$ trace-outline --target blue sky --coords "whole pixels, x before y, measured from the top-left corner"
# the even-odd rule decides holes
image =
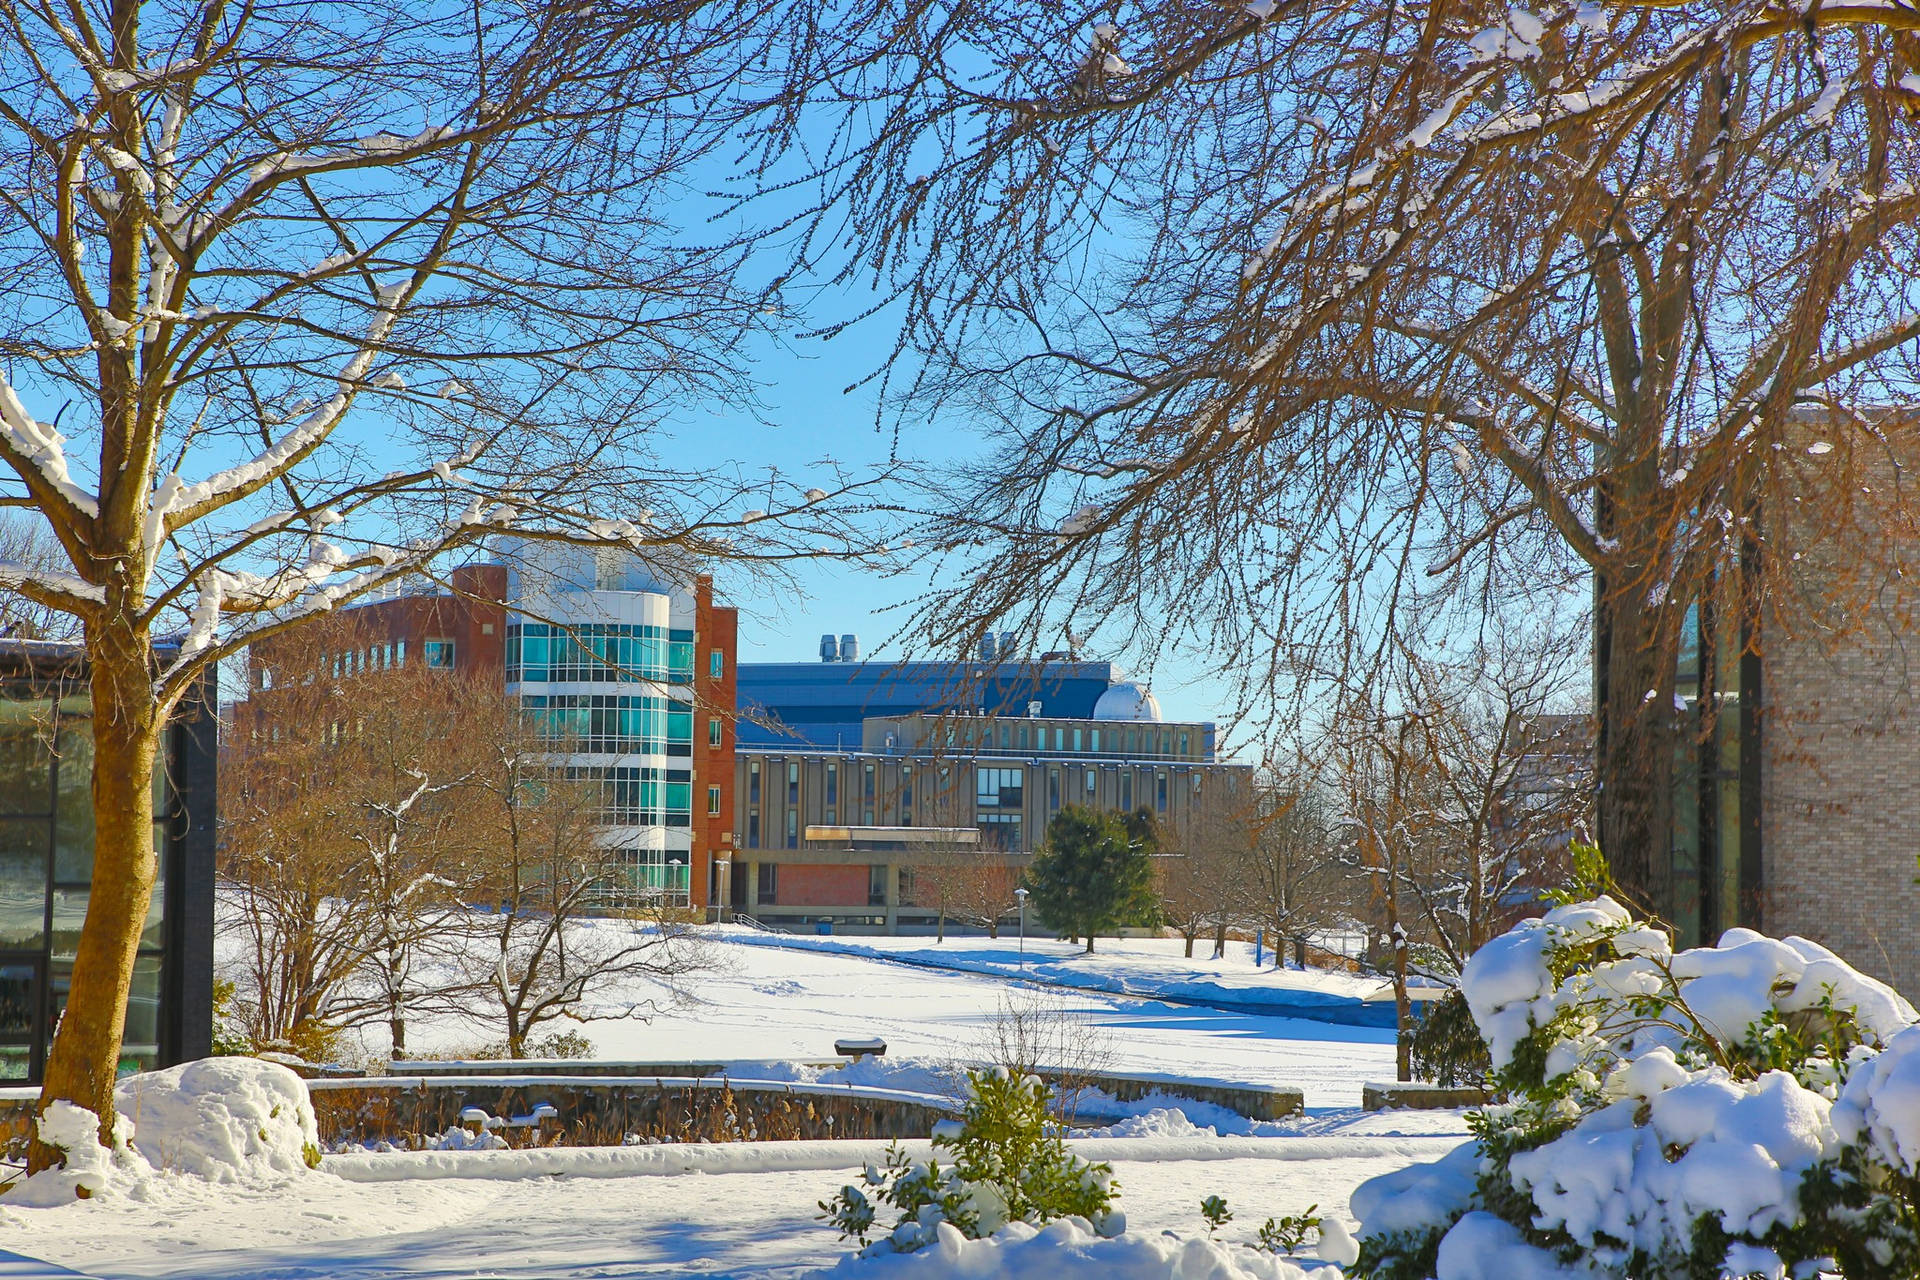
[[[668,456],[697,454],[707,462],[730,458],[749,471],[770,465],[800,476],[826,455],[853,469],[885,462],[895,437],[891,425],[875,430],[876,387],[870,383],[848,393],[845,388],[879,366],[891,347],[893,331],[884,313],[833,339],[792,339],[758,344],[755,370],[765,421],[729,411],[675,425]],[[765,591],[748,582],[718,582],[721,592],[741,609],[740,656],[742,661],[816,661],[821,634],[858,633],[867,656],[880,660],[905,658],[911,652],[903,642],[889,640],[907,621],[899,606],[931,582],[925,576],[887,577],[825,562],[797,569],[800,591]],[[1168,719],[1219,720],[1231,704],[1229,682],[1182,655],[1156,655],[1152,661],[1152,687]],[[901,425],[897,442],[902,456],[933,465],[956,465],[981,450],[982,442],[969,422],[951,414],[938,420]],[[1102,647],[1098,637],[1082,649],[1084,657],[1115,660],[1132,673],[1145,674],[1146,661]],[[1228,745],[1244,749],[1243,734]]]

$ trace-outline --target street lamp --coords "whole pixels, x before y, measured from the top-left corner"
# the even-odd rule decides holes
[[[716,871],[715,900],[714,904],[717,922],[725,922],[730,893],[730,858],[724,855],[713,860]]]
[[[1019,911],[1019,925],[1020,935],[1019,942],[1020,964],[1024,969],[1024,915],[1026,902],[1030,891],[1023,887],[1015,889],[1015,895],[1018,901]]]

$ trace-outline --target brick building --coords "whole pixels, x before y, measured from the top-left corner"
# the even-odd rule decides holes
[[[633,894],[674,907],[701,910],[710,895],[713,857],[727,848],[726,815],[731,812],[735,610],[715,603],[710,577],[661,569],[618,550],[515,543],[502,545],[502,562],[456,568],[442,587],[422,583],[356,603],[342,612],[356,623],[352,647],[328,656],[342,675],[419,664],[494,682],[567,741],[565,767],[602,785],[606,840],[626,855],[628,884],[608,886],[612,906]],[[236,749],[270,730],[270,697],[255,697],[235,709]],[[257,691],[271,690],[281,647],[267,639],[250,650],[250,684]]]
[[[1675,777],[1675,814],[1668,864],[1673,886],[1670,914],[1686,943],[1710,939],[1737,925],[1810,938],[1911,996],[1920,993],[1920,707],[1916,707],[1916,655],[1920,632],[1920,527],[1910,509],[1912,472],[1920,460],[1920,430],[1911,415],[1887,413],[1866,424],[1806,416],[1789,426],[1771,488],[1754,503],[1746,554],[1689,610],[1678,665],[1675,708],[1685,758]]]

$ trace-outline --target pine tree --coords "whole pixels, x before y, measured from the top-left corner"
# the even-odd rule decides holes
[[[1034,911],[1048,926],[1085,936],[1087,953],[1093,952],[1095,933],[1151,914],[1153,898],[1150,856],[1155,843],[1150,813],[1144,823],[1137,814],[1124,818],[1111,812],[1068,805],[1049,821],[1044,843],[1027,873]]]

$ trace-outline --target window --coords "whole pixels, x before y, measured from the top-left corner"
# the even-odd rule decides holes
[[[777,904],[777,864],[759,863],[757,867],[757,899],[760,904]]]
[[[825,765],[825,804],[830,807],[837,805],[837,763],[830,762]]]
[[[798,810],[789,808],[786,812],[787,827],[786,836],[786,847],[790,849],[798,848]]]
[[[1130,812],[1133,808],[1133,774],[1132,770],[1122,769],[1119,780],[1119,807],[1122,812]]]
[[[1095,753],[1099,753],[1101,749],[1101,731],[1097,728],[1090,730],[1090,750]]]
[[[1048,803],[1050,810],[1058,810],[1061,804],[1060,795],[1060,783],[1059,770],[1051,767],[1048,771]]]
[[[863,800],[869,804],[873,803],[875,796],[875,766],[867,763],[864,767],[863,786]],[[871,823],[871,817],[867,820]]]
[[[977,814],[977,823],[981,836],[981,848],[999,852],[1022,852],[1022,817],[1018,811],[1008,812],[985,811]]]
[[[1155,806],[1157,810],[1163,813],[1167,811],[1168,805],[1168,774],[1164,771],[1156,771],[1155,778]]]
[[[707,814],[712,815],[718,815],[721,811],[721,802],[722,790],[720,786],[710,785],[707,790]]]
[[[787,804],[792,805],[797,805],[799,801],[800,783],[800,766],[798,762],[789,762],[787,766]]]
[[[750,804],[758,804],[761,799],[761,766],[759,761],[751,761],[749,768],[748,800]]]
[[[903,813],[911,810],[913,803],[913,765],[904,763],[901,768],[901,805]]]
[[[880,864],[870,866],[868,905],[878,907],[885,906],[887,902],[888,867]]]
[[[1086,791],[1089,796],[1095,795],[1097,788],[1097,775],[1094,769],[1089,768],[1085,772],[1085,777]]]
[[[1017,811],[1022,808],[1024,796],[1024,771],[1019,769],[979,767],[977,771],[976,806],[980,810],[1007,809]]]
[[[710,747],[717,748],[723,746],[723,732],[722,723],[719,718],[710,718],[708,728],[708,740]]]
[[[1082,749],[1082,731],[1079,727],[1075,727],[1072,731],[1072,748],[1075,753],[1079,753]]]
[[[709,656],[709,668],[710,678],[717,680],[722,678],[725,670],[725,655],[723,650],[712,649]]]
[[[422,646],[426,666],[430,668],[449,669],[454,666],[455,646],[453,641],[445,639],[427,639]]]
[[[758,810],[751,810],[748,816],[747,833],[747,848],[758,848],[760,844],[760,815]]]

